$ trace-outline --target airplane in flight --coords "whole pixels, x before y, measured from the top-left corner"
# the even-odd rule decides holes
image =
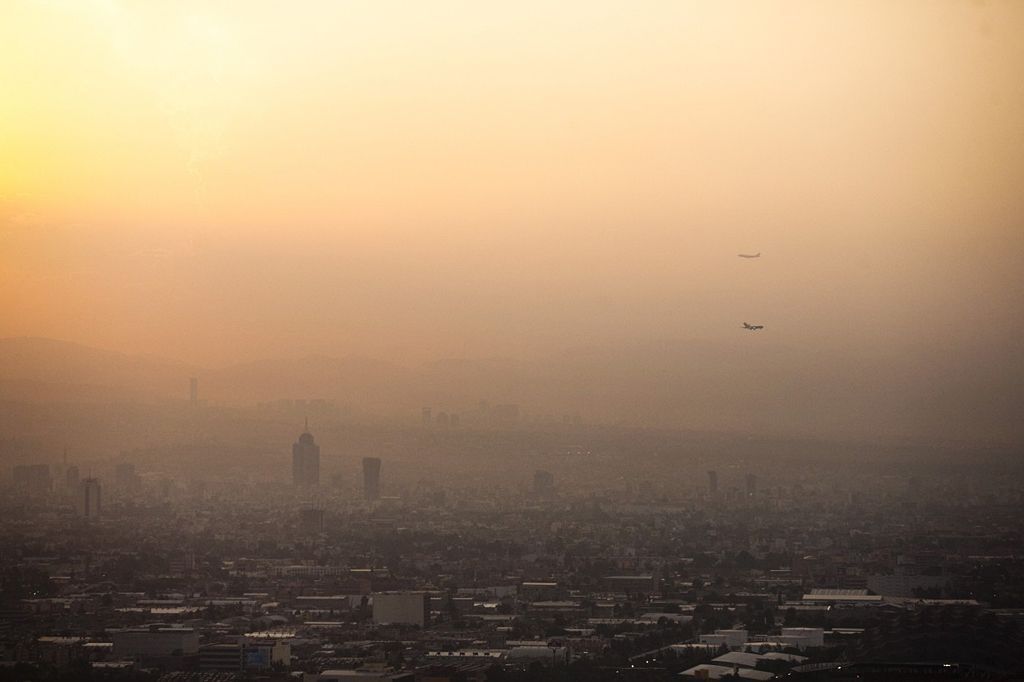
[[[743,324],[743,328],[747,330],[754,331],[760,330],[764,328],[764,325],[752,325],[745,322]]]
[[[753,258],[759,258],[762,254],[759,252],[755,254],[738,254],[739,257],[744,258],[752,259]]]

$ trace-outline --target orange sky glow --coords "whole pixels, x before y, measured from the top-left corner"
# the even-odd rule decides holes
[[[114,349],[213,364],[277,355],[361,354],[409,362],[444,356],[525,355],[569,347],[665,338],[727,339],[742,320],[766,323],[775,343],[845,352],[938,349],[992,369],[1020,363],[1024,191],[1024,3],[1014,2],[542,2],[131,2],[115,0],[13,0],[0,10],[0,336],[50,336]],[[737,251],[764,251],[760,262],[738,262]]]

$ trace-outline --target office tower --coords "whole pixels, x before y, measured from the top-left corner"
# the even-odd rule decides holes
[[[422,627],[429,623],[430,609],[430,599],[428,594],[424,592],[383,592],[373,594],[373,608],[372,615],[374,624],[407,624]]]
[[[190,377],[190,405],[194,407],[198,406],[198,379],[195,377]]]
[[[65,474],[65,489],[68,494],[72,495],[80,488],[80,476],[79,467],[72,465],[67,468]]]
[[[101,513],[101,488],[99,480],[94,478],[85,478],[81,484],[81,490],[82,494],[81,499],[80,514],[87,519],[95,519],[99,517]]]
[[[452,413],[449,418],[449,422],[451,427],[455,428],[459,426],[460,422],[460,416],[456,413]]]
[[[708,480],[708,484],[709,490],[711,494],[717,494],[718,490],[718,476],[717,471],[710,470],[707,472]]]
[[[423,407],[421,413],[421,420],[424,426],[429,426],[432,422],[432,408],[428,407]]]
[[[59,492],[63,495],[68,492],[66,487],[68,466],[67,461],[67,447],[63,449],[62,459],[60,464],[52,466],[51,473],[51,482],[52,490]]]
[[[748,496],[754,496],[756,493],[757,483],[757,479],[756,475],[752,474],[748,474],[746,477],[746,492]]]
[[[436,418],[436,423],[440,426],[446,427],[450,424],[449,415],[443,411],[439,412]]]
[[[554,476],[550,472],[542,470],[535,471],[533,482],[533,489],[535,494],[540,497],[547,498],[552,496],[554,492]]]
[[[374,501],[379,499],[380,495],[380,481],[381,459],[373,457],[368,457],[362,459],[365,499],[369,501]]]
[[[293,444],[293,484],[298,487],[313,487],[319,484],[320,456],[320,447],[315,444],[313,437],[308,430],[308,419],[304,431],[300,436],[297,442]]]

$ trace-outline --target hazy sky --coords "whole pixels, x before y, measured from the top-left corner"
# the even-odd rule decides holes
[[[676,338],[765,342],[834,352],[925,353],[942,348],[967,365],[1021,374],[1024,222],[1024,2],[598,2],[132,2],[113,0],[9,0],[0,4],[0,336],[39,335],[211,364],[277,355],[362,354],[406,362],[441,356],[528,355],[566,347]],[[740,337],[743,320],[767,325],[760,338]],[[763,251],[759,262],[735,258],[740,251]]]

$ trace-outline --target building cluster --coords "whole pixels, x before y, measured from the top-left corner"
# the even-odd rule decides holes
[[[961,470],[911,477],[862,465],[815,470],[720,456],[669,474],[661,452],[642,453],[625,464],[612,464],[593,443],[567,446],[560,439],[530,461],[519,481],[391,483],[384,457],[357,457],[353,485],[346,489],[321,482],[321,449],[307,427],[292,447],[291,480],[190,483],[149,476],[145,465],[116,461],[99,475],[81,478],[75,465],[19,465],[10,471],[0,525],[0,664],[33,679],[103,673],[104,679],[201,680],[451,680],[606,679],[837,678],[901,673],[959,675],[1018,673],[1019,660],[998,653],[1021,643],[1024,618],[1024,490],[1014,476],[966,477]],[[946,631],[967,633],[946,642]],[[919,651],[940,641],[941,651]]]

